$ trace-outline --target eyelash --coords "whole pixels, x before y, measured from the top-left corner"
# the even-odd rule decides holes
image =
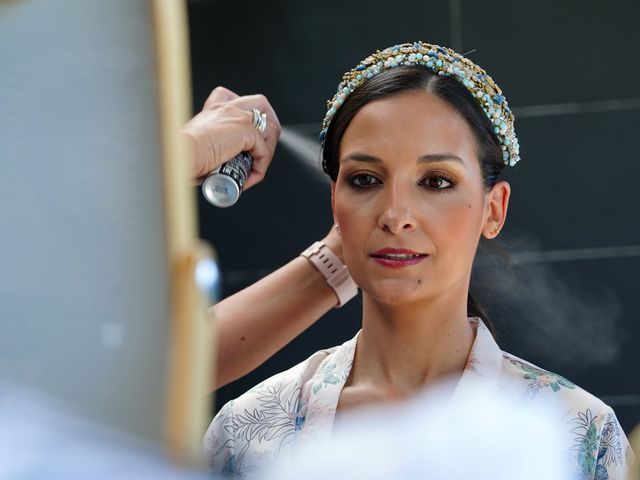
[[[443,174],[440,173],[434,174],[424,177],[419,184],[429,190],[441,192],[446,192],[452,189],[456,184],[453,179]],[[369,173],[356,173],[349,176],[348,181],[350,186],[356,189],[364,189],[373,187],[381,183],[371,183],[363,185],[357,185],[356,183],[357,179],[362,179],[363,177],[367,177],[381,181],[376,176]],[[441,188],[428,186],[423,183],[425,180],[429,180],[432,179],[436,179],[443,180],[451,185]]]

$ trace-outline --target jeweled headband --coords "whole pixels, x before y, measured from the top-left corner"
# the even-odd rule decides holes
[[[364,82],[381,72],[402,65],[422,65],[438,75],[445,75],[456,79],[474,96],[494,126],[494,131],[501,144],[505,165],[513,166],[520,160],[519,151],[519,143],[514,130],[514,117],[502,92],[485,70],[451,49],[421,42],[397,45],[375,53],[369,56],[353,69],[345,74],[334,97],[327,102],[328,110],[324,119],[320,138],[323,143],[331,120],[351,92]]]

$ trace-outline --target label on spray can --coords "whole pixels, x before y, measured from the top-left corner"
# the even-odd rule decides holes
[[[202,189],[205,198],[212,204],[219,207],[227,207],[236,203],[239,198],[252,167],[252,157],[246,152],[242,152],[231,160],[223,164],[208,175],[203,182]]]

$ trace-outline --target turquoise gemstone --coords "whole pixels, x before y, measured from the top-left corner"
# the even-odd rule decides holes
[[[417,60],[421,60],[423,57],[424,56],[420,53],[417,53],[415,56]]]
[[[350,92],[349,88],[345,87],[342,90],[342,92],[346,94],[350,93]]]
[[[438,59],[436,62],[436,66],[440,67],[444,64],[443,63],[442,61]]]

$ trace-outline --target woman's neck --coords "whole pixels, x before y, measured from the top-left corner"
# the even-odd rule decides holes
[[[383,305],[365,295],[363,309],[363,329],[359,337],[350,383],[373,385],[386,390],[392,395],[404,396],[415,392],[428,383],[448,377],[460,375],[464,369],[474,340],[474,330],[467,319],[466,292],[451,291],[446,295],[422,303],[396,306]]]

